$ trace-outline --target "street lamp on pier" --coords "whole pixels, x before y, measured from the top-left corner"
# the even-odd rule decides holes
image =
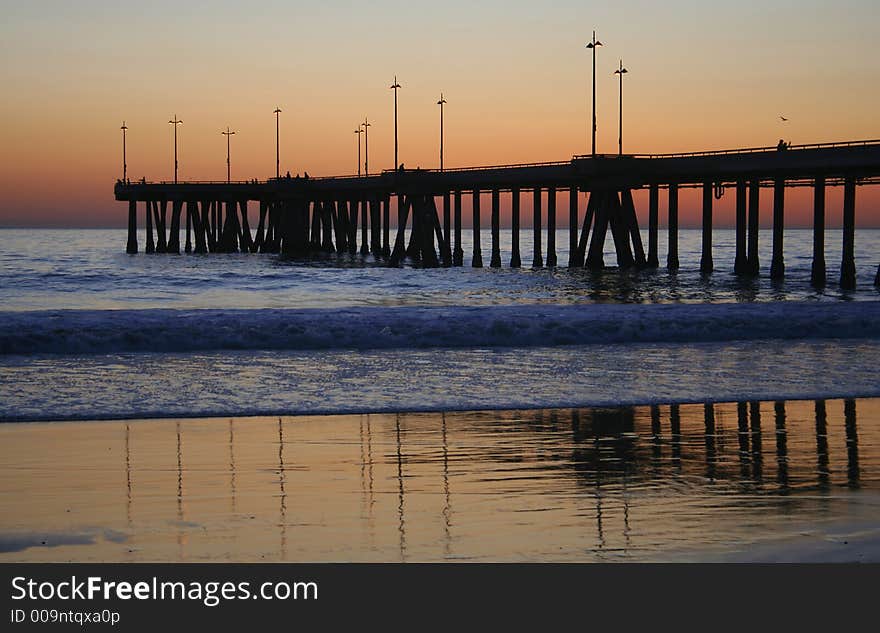
[[[276,179],[280,179],[280,147],[279,124],[279,114],[283,111],[279,108],[277,106],[273,113],[276,115]]]
[[[440,162],[440,171],[442,172],[444,168],[443,161],[444,139],[444,106],[447,102],[444,98],[441,91],[440,99],[437,103],[440,107],[440,150],[439,154]]]
[[[227,165],[227,183],[231,182],[230,181],[231,170],[230,157],[230,137],[236,133],[235,131],[230,131],[228,126],[226,131],[222,131],[221,134],[225,135],[227,139],[227,155],[226,159]]]
[[[177,184],[178,180],[178,163],[177,140],[177,129],[179,125],[183,123],[183,121],[178,119],[176,113],[173,119],[168,122],[174,126],[174,183]]]
[[[619,76],[619,140],[618,138],[619,146],[619,155],[622,155],[622,97],[623,75],[629,71],[622,66],[622,60],[619,60],[619,68],[613,72]]]
[[[585,47],[592,50],[592,113],[591,136],[591,156],[596,157],[596,132],[597,128],[596,109],[596,49],[603,44],[596,39],[596,34],[593,30],[592,40]]]
[[[367,176],[369,175],[368,162],[369,157],[368,152],[368,127],[371,125],[365,116],[365,121],[361,125],[363,126],[364,140],[364,175]]]
[[[127,126],[124,120],[121,127],[123,140],[123,177],[122,181],[126,183],[127,177],[127,172],[126,149],[126,134]]]

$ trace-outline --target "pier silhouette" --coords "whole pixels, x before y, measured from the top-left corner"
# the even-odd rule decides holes
[[[502,194],[510,197],[513,242],[508,262],[514,268],[522,265],[519,247],[521,195],[530,191],[533,197],[533,267],[556,266],[556,192],[569,192],[569,267],[601,270],[606,266],[603,251],[610,230],[619,269],[659,267],[659,189],[668,189],[666,267],[673,272],[679,268],[678,190],[692,187],[702,189],[702,247],[700,269],[705,275],[714,271],[712,247],[713,202],[732,189],[736,200],[736,253],[734,272],[744,276],[759,275],[758,245],[760,189],[769,188],[773,191],[771,279],[784,278],[785,189],[792,187],[814,188],[814,237],[812,283],[822,287],[827,277],[824,249],[826,188],[843,186],[843,252],[839,275],[841,288],[852,289],[856,283],[854,255],[856,187],[880,182],[880,140],[817,144],[754,148],[689,153],[576,156],[567,161],[435,170],[394,168],[371,176],[366,169],[364,175],[302,178],[280,177],[242,182],[116,182],[115,199],[129,203],[127,252],[137,254],[137,206],[143,202],[147,253],[180,253],[181,214],[186,216],[186,253],[280,253],[298,257],[320,252],[357,254],[360,224],[360,254],[371,254],[394,267],[409,259],[424,267],[461,266],[466,262],[461,240],[463,195],[472,195],[474,245],[470,265],[482,268],[480,209],[481,194],[491,195],[491,267],[503,266],[499,235]],[[648,243],[646,252],[639,230],[633,190],[648,189]],[[255,233],[249,227],[248,203],[258,203],[259,217]],[[390,219],[392,199],[396,198],[397,220],[392,248]],[[547,226],[546,252],[541,237],[542,227]],[[588,194],[586,205],[581,204],[580,192]],[[880,268],[874,283],[880,285]]]

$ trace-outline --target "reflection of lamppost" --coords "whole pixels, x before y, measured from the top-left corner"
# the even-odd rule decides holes
[[[360,176],[361,174],[361,135],[364,131],[359,124],[358,128],[353,132],[358,135],[358,150],[357,171],[357,175]]]
[[[443,155],[444,133],[444,106],[447,102],[444,98],[441,92],[440,100],[436,103],[440,106],[440,171],[443,172]]]
[[[177,142],[177,129],[178,125],[182,124],[182,121],[177,119],[176,113],[174,119],[169,121],[169,124],[174,124],[174,183],[177,184],[178,178],[178,165]]]
[[[586,48],[592,49],[592,115],[591,138],[591,153],[594,158],[596,154],[596,131],[597,127],[596,116],[596,50],[598,46],[602,46],[602,43],[596,39],[595,31],[593,31],[592,41],[586,45]]]
[[[622,155],[622,95],[623,75],[629,71],[622,66],[622,60],[620,60],[618,69],[613,72],[619,75],[619,155]]]
[[[227,164],[227,183],[231,182],[230,181],[230,175],[231,171],[230,166],[230,137],[236,133],[235,131],[230,131],[228,126],[226,131],[222,131],[221,134],[225,135],[227,139],[227,156],[226,160]]]
[[[401,87],[395,75],[394,82],[390,87],[390,89],[394,90],[394,169],[397,169],[398,165],[398,106],[397,95],[398,91]]]
[[[127,173],[126,150],[126,130],[128,129],[124,120],[120,129],[122,130],[123,142],[123,182],[126,182],[127,178]]]
[[[365,121],[362,125],[364,134],[364,175],[369,176],[368,163],[368,132],[367,128],[371,125],[365,116]]]
[[[282,111],[281,109],[276,107],[274,111],[276,115],[276,179],[280,179],[280,154],[279,131],[279,115]]]

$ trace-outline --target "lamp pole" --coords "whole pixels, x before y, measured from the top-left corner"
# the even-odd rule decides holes
[[[174,183],[177,184],[178,180],[178,163],[177,140],[177,131],[178,125],[182,124],[183,120],[178,120],[176,113],[173,119],[169,121],[169,124],[173,124],[174,128]]]
[[[235,131],[230,131],[228,126],[226,131],[222,131],[221,134],[225,135],[227,139],[227,156],[226,160],[227,164],[227,183],[231,182],[230,181],[231,170],[230,159],[230,137],[236,133]]]
[[[591,138],[591,156],[596,157],[596,132],[597,128],[596,109],[596,51],[597,47],[602,46],[602,43],[596,39],[596,33],[593,31],[592,41],[585,46],[592,51],[592,115]]]
[[[358,128],[353,132],[358,135],[357,139],[358,143],[358,150],[357,171],[357,175],[360,176],[361,174],[361,135],[364,131],[359,124]]]
[[[362,125],[364,134],[364,175],[369,176],[368,161],[369,156],[368,153],[368,127],[371,125],[365,116],[365,120]]]
[[[123,182],[126,182],[127,178],[127,172],[126,149],[126,134],[127,126],[124,120],[120,129],[122,130],[123,144]]]
[[[276,118],[276,179],[280,179],[280,147],[279,124],[279,114],[283,111],[277,107],[274,111]]]
[[[619,60],[619,68],[613,72],[619,76],[619,140],[619,155],[622,155],[622,97],[623,75],[629,71],[622,66],[622,60]]]
[[[394,82],[390,87],[390,89],[394,90],[394,169],[396,170],[398,166],[398,99],[397,101],[398,91],[401,87],[397,80],[396,75],[394,76]]]
[[[437,103],[440,107],[440,156],[439,154],[440,162],[440,171],[442,172],[444,168],[443,163],[444,135],[444,106],[447,102],[444,98],[441,91],[440,99]]]

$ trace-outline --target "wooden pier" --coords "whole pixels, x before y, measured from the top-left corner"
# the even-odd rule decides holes
[[[137,204],[143,202],[147,253],[181,253],[180,230],[185,227],[185,252],[219,252],[282,253],[297,256],[318,252],[371,254],[395,267],[408,258],[426,267],[463,265],[466,261],[462,245],[462,195],[472,195],[474,245],[469,265],[483,267],[480,218],[481,193],[491,195],[491,267],[503,266],[499,235],[502,194],[510,196],[513,241],[507,265],[520,268],[520,196],[531,191],[533,202],[533,267],[556,266],[556,192],[569,192],[569,267],[605,268],[604,245],[610,230],[619,268],[658,268],[659,189],[668,189],[667,269],[678,270],[678,199],[680,188],[702,189],[702,247],[700,269],[705,275],[714,272],[712,249],[713,201],[732,189],[736,204],[736,252],[734,272],[741,275],[758,275],[759,202],[762,189],[773,189],[773,205],[771,279],[784,279],[785,190],[790,187],[807,186],[814,188],[814,235],[812,283],[823,286],[827,276],[824,249],[826,187],[843,186],[842,258],[839,278],[842,289],[853,289],[856,283],[854,255],[856,192],[858,185],[880,184],[880,140],[838,143],[677,154],[572,157],[570,161],[440,170],[389,170],[377,175],[310,178],[287,177],[245,182],[116,182],[115,199],[129,202],[127,253],[137,253]],[[648,189],[648,241],[646,253],[640,234],[632,190]],[[249,225],[248,206],[253,201],[260,209],[255,232]],[[395,237],[391,244],[391,199],[395,198],[397,211]],[[547,228],[546,252],[542,240],[542,226]],[[589,194],[582,209],[579,193]],[[880,266],[874,283],[880,287]]]

